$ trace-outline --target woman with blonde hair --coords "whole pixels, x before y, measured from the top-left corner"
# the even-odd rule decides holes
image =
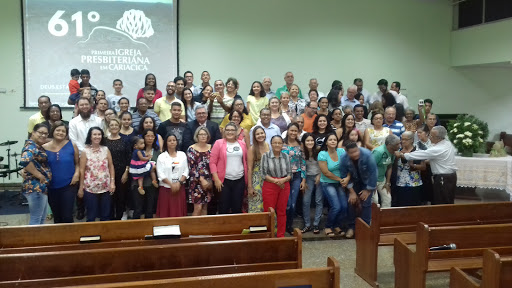
[[[188,203],[192,203],[194,205],[193,216],[206,215],[208,203],[212,200],[212,190],[213,186],[209,163],[210,163],[211,151],[212,145],[208,143],[211,137],[209,131],[206,127],[201,126],[196,129],[193,139],[196,142],[188,148],[186,153],[187,157],[189,171],[188,196]]]

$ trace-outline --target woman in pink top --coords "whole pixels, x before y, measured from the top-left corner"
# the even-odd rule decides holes
[[[224,130],[225,138],[217,140],[212,148],[209,166],[216,189],[220,192],[219,210],[219,214],[242,213],[242,205],[246,189],[247,177],[247,151],[246,144],[241,140],[237,140],[237,127],[232,121],[226,125]]]
[[[162,93],[161,91],[157,89],[156,78],[154,74],[150,73],[148,74],[147,74],[145,78],[145,82],[144,87],[149,86],[154,87],[155,91],[155,96],[153,99],[153,103],[154,105],[155,101],[162,97]],[[137,99],[145,97],[144,96],[144,88],[142,88],[138,91],[137,98]]]

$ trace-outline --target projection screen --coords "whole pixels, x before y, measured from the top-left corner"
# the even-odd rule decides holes
[[[165,84],[177,74],[177,0],[146,0],[120,1],[98,0],[21,0],[23,4],[25,107],[37,107],[38,96],[45,95],[50,97],[53,104],[68,106],[70,71],[75,68],[79,70],[86,69],[91,73],[90,83],[98,89],[106,91],[106,95],[113,94],[112,81],[120,78],[123,82],[123,95],[129,98],[131,106],[135,106],[135,101],[138,90],[144,86],[145,74],[154,73],[157,80],[157,88],[165,93]]]

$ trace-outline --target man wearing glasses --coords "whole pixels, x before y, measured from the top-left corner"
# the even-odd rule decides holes
[[[433,146],[423,151],[416,151],[409,153],[397,153],[397,157],[398,157],[408,160],[430,160],[430,164],[434,180],[433,185],[433,197],[432,204],[453,204],[457,180],[455,160],[456,150],[450,141],[445,139],[447,132],[443,126],[436,126],[432,128],[429,137]]]
[[[197,128],[201,126],[206,127],[210,133],[211,137],[208,143],[214,145],[215,141],[222,138],[221,133],[219,129],[219,125],[213,121],[207,120],[208,116],[207,109],[205,105],[196,105],[195,110],[196,120],[188,122],[186,127],[183,133],[183,143],[180,143],[181,147],[180,151],[187,151],[188,147],[194,144],[193,136]]]

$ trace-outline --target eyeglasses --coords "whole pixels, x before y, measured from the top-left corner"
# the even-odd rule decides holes
[[[244,104],[242,103],[236,103],[235,106],[244,106]]]
[[[43,136],[47,136],[50,134],[46,132],[36,131],[34,132],[36,132],[40,135]]]

